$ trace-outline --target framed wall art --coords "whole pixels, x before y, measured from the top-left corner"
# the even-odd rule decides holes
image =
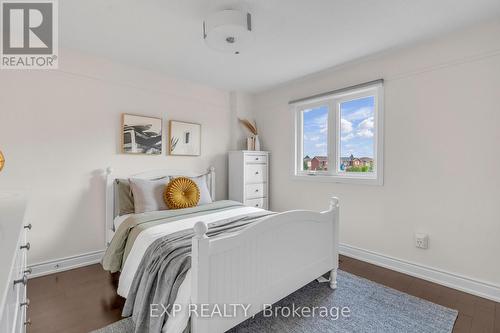
[[[162,119],[158,118],[127,114],[122,114],[122,153],[138,154],[157,155],[162,154]]]
[[[171,120],[169,123],[169,154],[172,155],[193,156],[197,156],[201,155],[201,125],[199,124],[179,121]]]

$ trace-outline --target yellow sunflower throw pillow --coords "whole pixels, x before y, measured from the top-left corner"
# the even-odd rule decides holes
[[[193,207],[197,205],[200,199],[200,192],[195,182],[188,178],[184,177],[180,177],[172,180],[167,184],[164,193],[164,200],[169,209],[177,209]]]

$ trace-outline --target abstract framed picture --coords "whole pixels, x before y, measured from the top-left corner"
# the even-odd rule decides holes
[[[199,156],[201,153],[201,125],[199,124],[179,121],[171,120],[169,123],[169,155],[194,156]]]
[[[137,154],[158,155],[162,153],[162,119],[158,118],[127,114],[122,114],[122,153]]]

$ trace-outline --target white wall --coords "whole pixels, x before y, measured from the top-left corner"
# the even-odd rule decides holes
[[[484,281],[500,286],[500,171],[500,106],[500,22],[496,21],[409,48],[394,50],[312,75],[258,94],[254,102],[264,148],[271,151],[271,204],[273,211],[300,208],[319,210],[327,208],[329,196],[335,195],[341,198],[341,242],[353,246],[378,253]],[[293,142],[292,113],[287,106],[287,101],[379,78],[385,78],[385,184],[381,186],[369,186],[312,182],[293,180],[289,177]],[[430,236],[430,248],[425,250],[416,249],[413,242],[414,232],[427,232]]]
[[[240,92],[230,92],[231,118],[231,133],[232,141],[231,150],[245,150],[247,147],[247,138],[250,134],[248,130],[245,129],[239,121],[239,119],[247,119],[252,121],[254,120],[253,105],[253,95],[248,93]]]
[[[26,189],[32,194],[26,219],[33,224],[30,240],[32,247],[29,258],[30,264],[104,249],[104,186],[101,171],[107,166],[113,166],[117,172],[137,172],[152,169],[164,168],[202,170],[212,165],[216,167],[217,177],[217,199],[226,198],[227,190],[226,167],[226,153],[232,142],[229,131],[231,115],[228,92],[162,77],[151,72],[137,70],[63,49],[60,56],[60,71],[1,71],[0,76],[0,149],[6,154],[6,168],[0,174],[0,190],[15,189]],[[160,156],[137,156],[120,154],[120,126],[122,112],[160,117],[164,119],[164,153]],[[202,157],[171,157],[166,155],[167,122],[169,118],[202,123]]]

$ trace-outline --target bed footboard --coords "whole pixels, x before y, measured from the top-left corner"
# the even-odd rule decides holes
[[[237,233],[210,238],[206,236],[207,226],[200,222],[195,226],[196,235],[193,239],[192,256],[192,297],[191,328],[194,333],[217,333],[226,331],[259,312],[266,306],[274,303],[329,271],[330,271],[330,287],[336,288],[336,273],[338,266],[339,203],[337,198],[332,198],[329,210],[320,213],[300,210],[281,213],[267,217]]]

